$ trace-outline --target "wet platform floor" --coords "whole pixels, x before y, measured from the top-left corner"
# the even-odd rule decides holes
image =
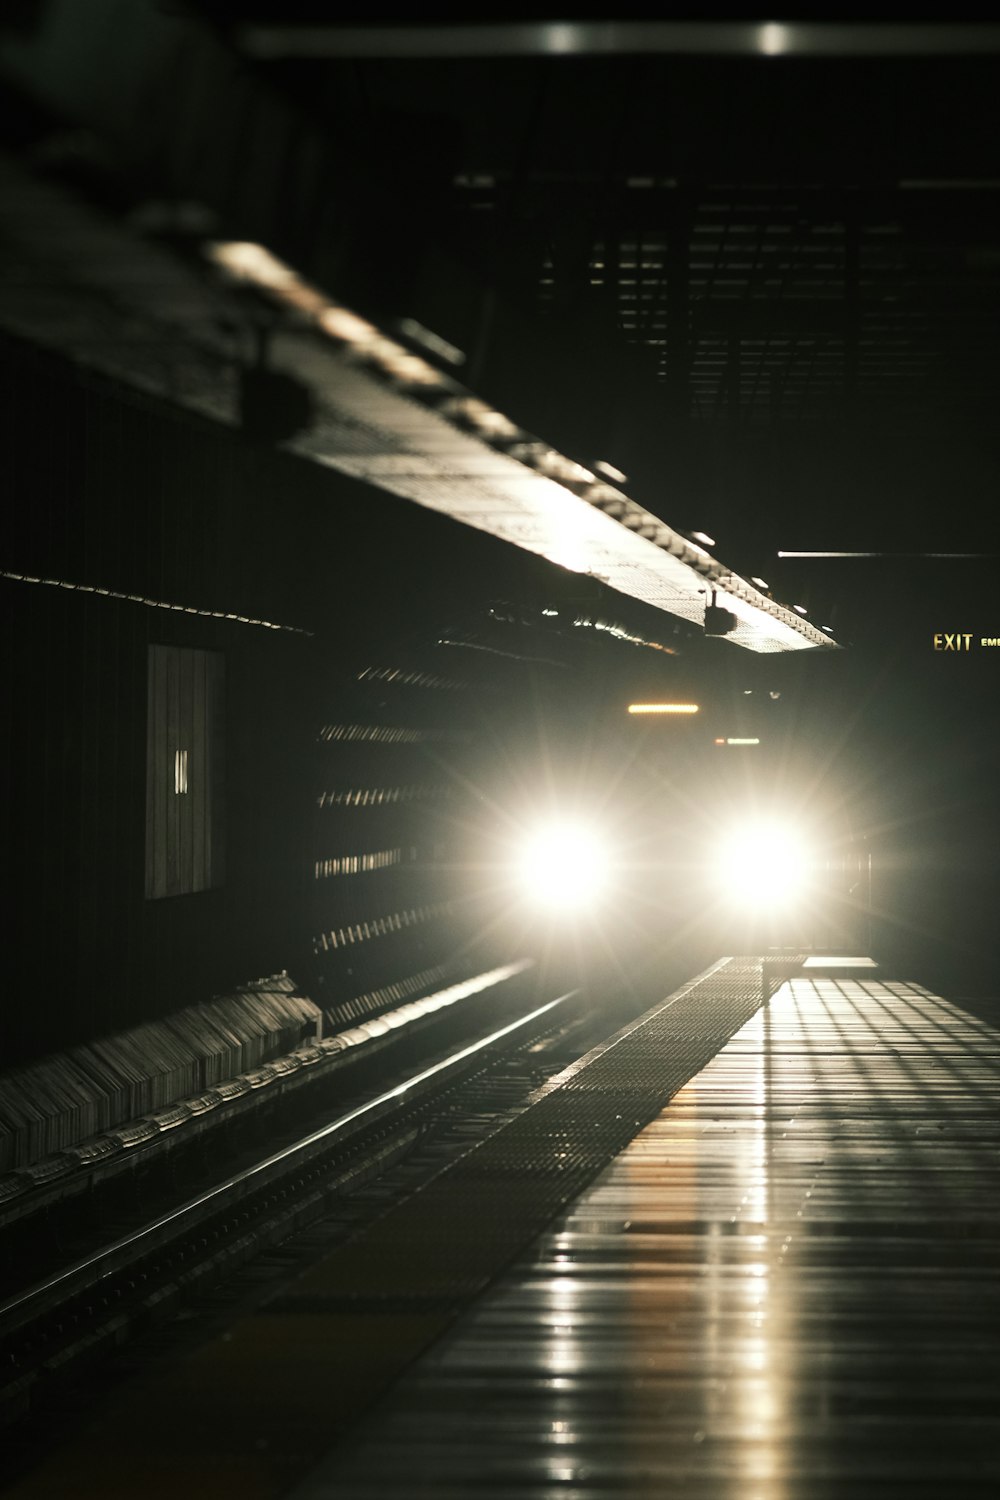
[[[291,1491],[295,1500],[392,1500],[412,1495],[591,1500],[609,1496],[763,1500],[995,1495],[1000,1476],[1000,1031],[918,985],[851,973],[791,979],[756,1013],[514,1265],[395,1386],[361,1430]]]

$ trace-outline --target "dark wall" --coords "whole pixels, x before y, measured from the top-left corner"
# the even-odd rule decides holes
[[[9,342],[0,349],[4,466],[10,503],[1,565],[13,577],[0,578],[6,895],[4,1058],[8,1063],[157,1015],[284,967],[333,1012],[364,992],[511,957],[511,933],[489,916],[491,872],[476,869],[478,838],[509,815],[495,804],[547,762],[551,783],[556,744],[590,748],[605,735],[598,704],[609,680],[625,692],[621,669],[638,648],[595,641],[594,631],[539,630],[543,607],[601,589],[441,517],[121,391],[40,353]],[[226,677],[226,876],[220,888],[151,901],[144,897],[147,654],[151,643],[223,653]],[[267,629],[252,619],[312,632]]]
[[[301,681],[307,670],[309,638],[69,588],[4,578],[0,584],[3,611],[5,864],[9,881],[7,971],[10,993],[3,1012],[8,1051],[18,1056],[119,1027],[285,964],[292,921],[294,853],[305,815],[292,794],[290,776],[304,728]],[[233,442],[162,416],[22,349],[3,350],[4,463],[9,501],[3,568],[41,579],[100,588],[203,610],[271,618],[290,608],[295,573],[279,546],[280,509],[264,485],[254,484],[246,456]],[[144,900],[147,653],[151,643],[221,651],[227,670],[229,871],[224,887],[198,895],[158,901]]]

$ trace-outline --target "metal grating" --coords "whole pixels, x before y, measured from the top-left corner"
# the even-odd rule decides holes
[[[610,307],[623,341],[652,350],[660,382],[681,393],[690,417],[701,426],[736,420],[748,426],[821,422],[860,403],[902,420],[918,411],[939,416],[965,401],[967,385],[992,380],[990,354],[1000,332],[1000,262],[995,225],[972,191],[947,193],[954,208],[946,235],[936,228],[917,183],[872,193],[786,187],[706,188],[689,207],[677,182],[649,180],[642,194],[646,222],[593,243],[588,264],[591,297]],[[562,289],[552,256],[542,257],[536,293],[542,311],[557,305]]]

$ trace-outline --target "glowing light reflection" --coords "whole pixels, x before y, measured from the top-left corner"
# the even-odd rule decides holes
[[[762,54],[769,56],[779,56],[789,49],[790,37],[789,29],[784,25],[774,22],[762,24],[759,34],[759,49]]]

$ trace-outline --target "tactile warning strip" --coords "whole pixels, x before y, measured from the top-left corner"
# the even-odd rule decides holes
[[[369,1232],[340,1248],[273,1306],[292,1313],[302,1297],[313,1307],[325,1290],[342,1298],[346,1279],[358,1295],[453,1297],[456,1306],[477,1292],[658,1113],[670,1096],[701,1069],[758,1008],[761,998],[761,967],[757,960],[731,959],[721,963],[544,1086],[528,1109],[476,1146],[415,1195],[392,1208]]]
[[[762,963],[751,959],[724,959],[542,1088],[525,1111],[469,1150],[412,1197],[392,1206],[356,1237],[337,1247],[294,1285],[191,1355],[140,1379],[97,1417],[86,1436],[33,1472],[12,1493],[21,1497],[69,1493],[156,1500],[183,1492],[187,1500],[224,1494],[277,1497],[350,1426],[393,1378],[521,1251],[740,1029],[761,1005]]]

